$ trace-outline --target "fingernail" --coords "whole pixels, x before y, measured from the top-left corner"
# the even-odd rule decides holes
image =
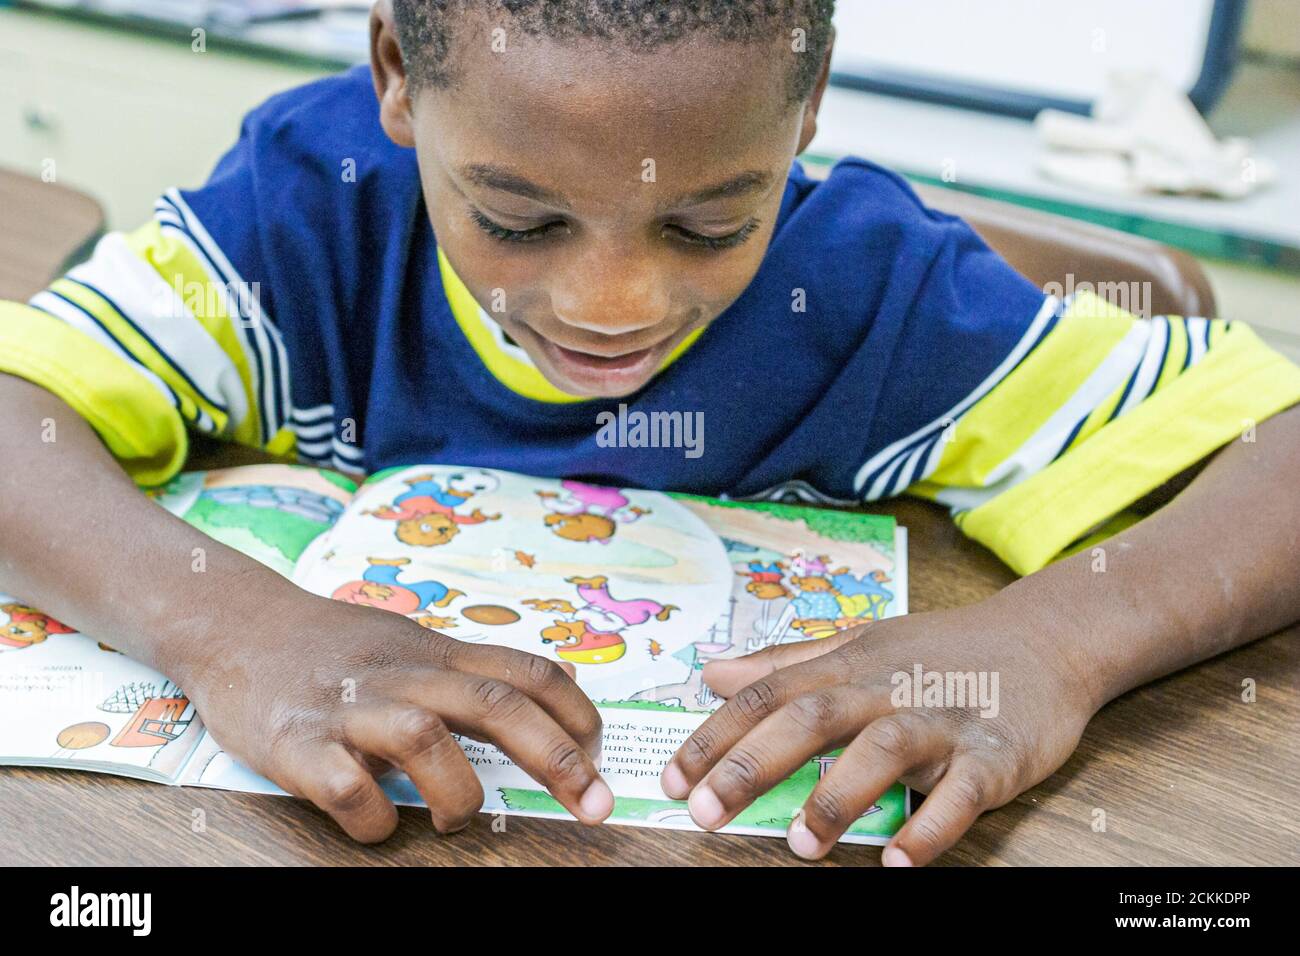
[[[721,824],[725,816],[725,809],[716,795],[707,785],[701,784],[692,791],[688,803],[688,809],[691,816],[698,825],[705,829],[713,829]]]
[[[466,828],[471,823],[469,819],[447,822],[435,817],[433,819],[435,829],[440,835],[448,836],[457,833]]]
[[[792,851],[798,856],[805,859],[819,859],[821,855],[821,841],[797,818],[791,825],[787,832],[787,841]]]
[[[685,799],[690,791],[690,787],[683,773],[675,763],[668,763],[661,775],[661,788],[666,795],[672,799],[677,800]]]
[[[905,851],[896,846],[889,846],[883,851],[882,858],[882,864],[887,867],[911,867],[915,865]]]
[[[585,791],[579,801],[579,807],[585,817],[599,821],[605,819],[613,810],[614,799],[611,790],[604,781],[597,779]]]

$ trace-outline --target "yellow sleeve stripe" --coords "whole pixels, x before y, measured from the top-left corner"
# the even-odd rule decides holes
[[[129,360],[62,321],[35,308],[11,302],[0,302],[0,370],[28,380],[58,395],[93,426],[112,453],[140,485],[158,485],[172,478],[181,468],[189,448],[184,423],[173,404],[141,374]]]
[[[1132,316],[1094,296],[1079,295],[1049,333],[1025,359],[955,424],[953,440],[947,443],[936,469],[926,478],[935,486],[982,487],[990,473],[1019,449],[1066,403],[1127,336],[1135,321]]]
[[[108,300],[79,282],[62,277],[51,284],[49,289],[71,302],[93,317],[121,346],[167,384],[180,400],[181,414],[189,421],[199,424],[201,412],[214,423],[213,431],[220,432],[225,430],[229,414],[202,396],[186,375],[174,366],[139,329]]]
[[[1047,468],[965,514],[961,530],[990,547],[1020,575],[1038,570],[1096,525],[1240,435],[1250,426],[1300,401],[1300,368],[1266,346],[1245,324],[1232,323],[1202,360]]]
[[[1186,319],[1178,317],[1159,317],[1151,321],[1162,323],[1167,331],[1166,344],[1160,371],[1149,391],[1153,393],[1174,380],[1185,371],[1184,365],[1189,353],[1189,331]],[[1130,397],[1133,380],[1137,375],[1136,369],[1132,376],[1119,385],[1112,394],[1090,414],[1084,425],[1066,447],[1062,449],[1061,454],[1077,446],[1110,422],[1119,410],[1119,405]],[[1208,321],[1206,336],[1210,348],[1214,347],[1217,338],[1216,334],[1226,323],[1220,320]]]
[[[261,431],[261,414],[247,357],[240,337],[225,306],[226,290],[222,284],[214,282],[202,262],[187,245],[165,231],[156,220],[124,236],[129,249],[152,267],[169,287],[183,292],[183,302],[189,314],[200,323],[230,361],[238,373],[249,411],[242,421],[237,423],[232,437],[238,443],[256,447],[259,443]]]
[[[1111,419],[1125,396],[1125,383],[1117,386],[1108,397],[1093,410],[1089,415],[1083,426],[1067,446],[1063,448],[1062,453],[1078,445],[1107,424]]]

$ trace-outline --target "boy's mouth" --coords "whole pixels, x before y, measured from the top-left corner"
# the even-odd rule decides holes
[[[586,398],[612,398],[630,395],[645,387],[666,362],[670,354],[694,332],[707,323],[698,311],[689,322],[683,323],[672,332],[645,346],[646,337],[655,335],[657,331],[604,337],[598,344],[579,347],[560,343],[528,323],[507,318],[499,321],[506,335],[517,345],[523,348],[550,383],[569,395]]]
[[[539,336],[540,343],[545,354],[556,371],[587,393],[613,395],[635,390],[649,380],[662,362],[668,350],[669,342],[611,357],[570,349]]]

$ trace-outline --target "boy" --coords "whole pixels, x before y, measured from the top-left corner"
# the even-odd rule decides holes
[[[1285,488],[1300,459],[1299,372],[1237,322],[1133,317],[1088,298],[1058,303],[1015,274],[962,223],[923,208],[897,176],[852,160],[815,185],[791,162],[813,136],[832,43],[832,0],[380,1],[372,16],[372,66],[280,96],[253,112],[206,187],[165,195],[150,226],[104,239],[92,259],[30,302],[0,310],[0,438],[9,464],[0,480],[0,584],[167,674],[184,686],[220,743],[250,767],[323,808],[358,841],[382,841],[397,819],[372,774],[393,764],[413,777],[441,833],[466,825],[482,791],[449,730],[495,741],[584,823],[604,820],[613,802],[593,763],[601,725],[594,709],[557,665],[512,650],[461,644],[395,615],[311,596],[162,512],[133,486],[164,481],[184,463],[186,427],[351,472],[432,460],[672,490],[866,501],[907,491],[949,504],[962,528],[1027,576],[989,601],[709,666],[705,679],[730,701],[694,734],[665,770],[662,787],[712,830],[816,753],[847,745],[789,833],[793,851],[814,859],[896,778],[930,794],[883,854],[886,864],[925,864],[953,844],[981,811],[1003,804],[1062,765],[1098,707],[1130,688],[1300,619],[1294,576],[1300,512]],[[596,417],[622,401],[642,410],[706,411],[707,454],[601,448]],[[1000,673],[1000,713],[893,707],[889,674],[925,668]],[[1131,505],[1144,509],[1190,479],[1171,504],[1111,538],[1105,575],[1087,552],[1048,562]],[[364,690],[345,707],[336,691],[345,676]],[[194,547],[208,553],[206,574],[189,572]]]

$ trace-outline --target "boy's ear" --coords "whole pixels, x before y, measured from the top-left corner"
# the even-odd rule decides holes
[[[797,153],[801,154],[807,149],[817,132],[817,118],[825,91],[829,81],[830,67],[836,33],[832,26],[824,57],[813,93],[804,108],[803,121]]]
[[[372,8],[370,20],[370,55],[374,87],[380,106],[380,122],[387,135],[399,146],[411,147],[415,145],[405,69],[395,27],[390,0],[379,0]]]

